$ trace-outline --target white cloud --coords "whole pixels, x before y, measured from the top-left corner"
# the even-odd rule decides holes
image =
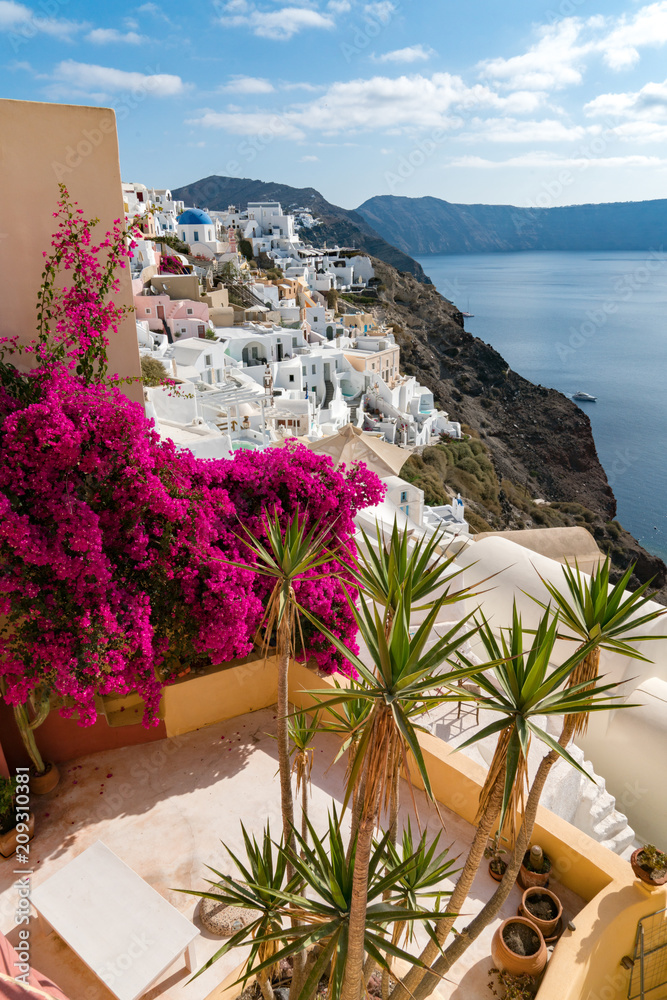
[[[186,124],[208,128],[223,129],[232,134],[241,135],[260,135],[266,139],[303,140],[307,134],[299,127],[297,123],[285,115],[279,115],[268,112],[248,112],[238,111],[216,112],[209,109],[200,113],[199,117],[186,120]]]
[[[301,31],[309,29],[329,30],[335,27],[335,22],[329,14],[323,14],[311,8],[287,6],[277,10],[259,9],[248,4],[246,0],[229,0],[225,7],[225,14],[218,20],[221,25],[227,27],[249,27],[257,36],[282,41],[288,40]]]
[[[306,163],[307,162],[319,162],[319,157],[318,157],[314,155],[306,155],[301,158],[300,162]]]
[[[581,82],[584,57],[590,50],[589,46],[578,44],[582,30],[582,23],[576,18],[567,18],[554,25],[541,28],[539,41],[524,54],[506,59],[500,58],[486,60],[478,64],[481,76],[508,88],[543,91],[558,89]]]
[[[98,28],[90,31],[86,37],[86,41],[96,44],[124,43],[137,45],[147,41],[145,37],[138,34],[134,31],[130,31],[123,33],[114,28]]]
[[[398,134],[439,128],[460,129],[471,112],[488,109],[509,115],[531,113],[543,99],[539,94],[523,92],[502,96],[479,84],[469,88],[460,77],[445,73],[437,73],[429,77],[418,74],[393,78],[382,76],[333,83],[319,98],[295,105],[280,114],[281,123],[301,134],[306,130],[335,134],[360,130],[382,130]],[[238,134],[254,134],[264,120],[272,117],[270,110],[249,115],[245,113],[237,114],[228,109],[225,113],[207,112],[199,121],[208,127],[226,128]]]
[[[461,134],[460,139],[467,141],[481,141],[500,143],[521,143],[566,142],[580,141],[586,136],[587,130],[581,126],[568,126],[557,120],[549,119],[538,121],[520,120],[510,117],[481,120],[476,118],[470,123],[469,130]]]
[[[23,5],[16,3],[11,0],[0,0],[0,29],[10,29],[23,22],[30,20],[32,14],[30,10]]]
[[[158,97],[170,97],[179,95],[185,91],[185,86],[179,76],[164,74],[147,75],[142,73],[125,71],[109,67],[81,63],[71,60],[65,60],[56,67],[54,74],[55,79],[83,91],[106,92],[114,92],[134,90]]]
[[[491,160],[476,156],[466,156],[453,159],[448,165],[454,167],[484,169],[525,168],[533,170],[541,168],[560,169],[575,169],[584,170],[594,167],[614,170],[627,167],[652,168],[667,166],[667,159],[641,155],[598,157],[578,156],[566,157],[537,151],[502,160]]]
[[[351,3],[347,0],[329,0],[327,6],[327,10],[334,14],[343,14],[349,12],[351,9]]]
[[[513,89],[527,89],[550,91],[581,84],[590,57],[601,56],[606,65],[616,71],[633,67],[639,61],[641,48],[650,46],[657,47],[667,44],[667,0],[659,0],[639,8],[630,16],[625,14],[615,18],[597,15],[584,20],[577,17],[567,17],[553,24],[538,28],[538,40],[523,54],[507,58],[488,59],[478,64],[482,78]]]
[[[379,2],[367,3],[364,7],[364,11],[367,15],[384,23],[388,23],[392,16],[397,10],[396,5],[388,0],[379,0]]]
[[[613,69],[620,70],[634,66],[639,61],[640,55],[638,49],[645,46],[661,46],[667,42],[667,2],[663,0],[641,8],[633,17],[621,16],[615,28],[607,35],[602,44],[603,58],[606,64]]]
[[[584,110],[589,117],[600,117],[646,119],[650,120],[656,117],[667,117],[667,80],[661,83],[648,83],[638,91],[622,93],[608,93],[599,96],[585,105]]]
[[[230,82],[220,89],[226,92],[244,94],[264,94],[274,92],[274,87],[267,79],[244,76],[236,76],[231,78]]]
[[[387,62],[410,63],[421,61],[426,61],[435,54],[434,49],[426,48],[422,44],[417,44],[412,46],[388,52],[374,57],[377,62]]]
[[[35,33],[42,33],[66,40],[71,39],[73,35],[86,28],[86,24],[65,20],[37,16],[30,8],[13,0],[0,0],[0,31],[12,31],[31,39]]]
[[[632,121],[616,127],[610,131],[615,136],[624,141],[656,143],[659,142],[667,142],[667,124],[647,121]]]

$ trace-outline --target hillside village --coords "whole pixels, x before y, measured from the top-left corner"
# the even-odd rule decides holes
[[[262,449],[295,437],[317,443],[350,426],[409,452],[443,439],[461,439],[461,426],[435,407],[433,394],[414,377],[400,372],[400,349],[391,327],[378,321],[363,307],[377,299],[379,281],[369,257],[351,248],[317,248],[307,243],[308,231],[317,222],[306,209],[285,215],[279,202],[250,203],[242,211],[231,205],[226,212],[207,212],[173,199],[171,191],[123,184],[125,216],[142,230],[132,261],[134,308],[145,383],[145,406],[160,435],[204,458],[226,458],[240,449]],[[460,502],[424,511],[423,491],[398,479],[397,506],[411,521],[453,524],[454,532],[467,531]]]

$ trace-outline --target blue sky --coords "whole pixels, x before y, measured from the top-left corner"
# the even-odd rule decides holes
[[[228,174],[318,188],[330,201],[352,209],[374,194],[431,195],[455,202],[545,206],[667,197],[667,0],[649,3],[626,0],[469,0],[465,3],[443,0],[205,0],[94,4],[72,0],[0,1],[1,97],[110,106],[117,110],[123,179],[171,188],[211,174]]]

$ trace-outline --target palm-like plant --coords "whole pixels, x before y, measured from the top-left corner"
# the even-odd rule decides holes
[[[324,706],[344,704],[348,700],[364,700],[372,706],[359,737],[354,764],[350,770],[345,801],[349,801],[355,786],[363,780],[365,789],[359,820],[355,856],[353,892],[350,916],[349,947],[342,993],[343,1000],[359,1000],[363,984],[364,940],[368,885],[368,874],[374,828],[381,811],[391,812],[394,777],[410,757],[414,760],[427,795],[433,799],[430,781],[419,743],[414,718],[423,713],[425,700],[432,699],[443,682],[441,667],[477,629],[465,630],[471,615],[466,616],[443,635],[433,640],[433,627],[448,598],[446,594],[434,600],[421,625],[411,635],[412,581],[407,577],[389,631],[385,631],[384,611],[360,595],[358,608],[347,596],[358,626],[360,639],[366,645],[373,667],[369,667],[305,609],[300,610],[350,662],[359,675],[360,685],[352,691],[341,690],[324,702]],[[450,671],[446,676],[452,682],[477,672],[479,666],[465,666]],[[458,700],[456,689],[442,695],[442,700]]]
[[[252,974],[257,974],[257,980],[265,1000],[275,1000],[271,982],[272,974],[278,966],[276,935],[285,925],[290,914],[285,913],[283,891],[291,892],[298,886],[298,877],[287,878],[288,856],[284,850],[275,851],[268,822],[261,845],[242,828],[246,857],[245,863],[223,844],[241,877],[236,879],[207,866],[217,880],[206,880],[212,888],[208,890],[176,890],[184,893],[216,901],[223,905],[248,908],[257,912],[257,917],[236,933],[201,967],[193,978],[199,976],[218,960],[234,948],[250,942],[251,946],[244,983]]]
[[[445,556],[440,551],[445,545],[445,532],[436,532],[430,537],[411,542],[408,530],[400,531],[395,519],[389,540],[384,538],[381,526],[377,524],[376,545],[362,529],[356,558],[346,563],[346,569],[359,588],[379,606],[385,609],[384,625],[387,632],[399,603],[405,584],[409,579],[412,591],[413,611],[422,610],[429,607],[435,593],[440,588],[445,587],[446,604],[454,604],[473,594],[469,587],[451,590],[451,583],[463,572],[463,568],[453,568],[455,555]],[[421,609],[417,605],[421,602],[426,602]]]
[[[557,636],[558,620],[547,609],[536,630],[528,634],[524,629],[515,604],[512,625],[497,638],[487,622],[478,622],[478,634],[489,660],[480,666],[474,681],[481,691],[476,700],[480,707],[500,717],[475,733],[458,748],[463,749],[483,739],[498,734],[498,742],[479,801],[475,836],[449,903],[449,915],[441,919],[436,929],[438,943],[428,944],[420,956],[427,966],[434,961],[466,899],[483,858],[489,835],[494,828],[502,829],[508,816],[514,828],[516,814],[522,810],[526,789],[528,748],[533,736],[588,777],[586,773],[565,748],[555,741],[539,724],[539,716],[573,714],[584,710],[609,710],[618,707],[618,698],[610,693],[615,685],[598,685],[594,691],[585,683],[567,687],[570,676],[581,660],[581,649],[558,667],[549,666]],[[398,987],[393,1000],[398,1000],[416,989],[423,975],[415,969],[406,976],[404,988]],[[462,652],[456,657],[465,664],[470,663]]]
[[[572,656],[550,676],[558,681],[535,714],[564,715],[564,723],[560,737],[556,742],[530,720],[526,720],[525,729],[542,740],[550,748],[538,767],[526,800],[521,827],[503,879],[492,897],[470,923],[432,964],[435,976],[407,976],[406,985],[412,987],[415,1000],[425,1000],[446,972],[497,915],[512,889],[525,852],[530,844],[540,798],[551,769],[560,757],[581,770],[567,750],[576,724],[584,731],[591,711],[607,711],[631,706],[619,700],[619,684],[602,684],[599,674],[599,650],[603,648],[639,659],[646,660],[635,648],[636,643],[652,638],[635,631],[665,613],[662,609],[640,614],[650,598],[645,594],[648,585],[625,597],[623,591],[633,571],[632,566],[610,591],[608,559],[588,578],[568,567],[564,569],[570,598],[545,581],[554,605],[541,604],[545,612],[536,631],[531,630],[536,642],[541,634],[546,649],[552,649],[556,638],[572,638],[571,634],[562,634],[557,630],[563,621],[583,641]],[[512,704],[507,694],[518,689],[518,679],[514,679],[514,663],[519,661],[512,658],[496,677],[506,700],[505,713]],[[480,706],[491,708],[498,692],[488,690],[489,676],[474,679],[487,692],[487,697]],[[497,653],[498,646],[487,627],[480,632],[488,652]],[[522,671],[529,690],[538,681],[540,672],[536,665],[532,679]],[[450,909],[456,910],[455,890],[450,902]],[[517,732],[520,748],[526,738]],[[422,953],[422,957],[428,965],[433,959]],[[391,1000],[401,1000],[403,994],[398,993]],[[529,701],[538,696],[538,689]]]
[[[652,596],[649,592],[650,581],[643,584],[635,591],[626,595],[625,589],[634,571],[634,564],[630,566],[616,584],[610,589],[610,558],[596,566],[588,580],[582,574],[576,561],[573,569],[567,562],[563,567],[566,589],[560,589],[546,579],[540,577],[551,598],[553,611],[558,614],[561,623],[568,631],[558,638],[573,639],[572,633],[584,643],[579,650],[587,643],[592,645],[570,677],[569,683],[574,686],[598,678],[601,650],[622,654],[632,658],[649,662],[635,647],[636,643],[665,637],[641,634],[642,628],[667,612],[658,610],[642,613]],[[576,714],[567,721],[572,738],[586,731],[588,720],[587,712]],[[541,607],[546,608],[545,604],[533,597]]]
[[[301,836],[303,840],[307,840],[308,824],[308,793],[310,785],[313,760],[313,748],[311,744],[320,728],[318,712],[314,714],[312,719],[303,711],[296,711],[288,719],[288,731],[291,744],[290,755],[293,759],[292,766],[292,773],[294,774],[297,794],[301,793]]]
[[[282,960],[307,955],[305,974],[298,986],[292,981],[291,1000],[310,1000],[322,976],[329,969],[329,1000],[340,999],[346,966],[354,881],[355,851],[347,858],[339,818],[334,809],[329,817],[327,838],[321,839],[308,821],[311,845],[295,830],[296,855],[287,846],[273,844],[267,826],[261,847],[244,832],[247,865],[229,852],[241,876],[239,880],[212,870],[217,879],[210,891],[187,890],[190,894],[219,901],[225,905],[249,906],[258,911],[257,919],[239,931],[203,966],[198,975],[235,947],[251,943],[250,955],[239,984],[256,975],[266,1000],[272,1000],[270,976]],[[427,909],[420,905],[421,898],[444,895],[430,891],[434,881],[449,868],[442,854],[435,856],[435,846],[427,847],[424,836],[414,852],[405,851],[402,857],[387,850],[388,834],[371,849],[368,871],[368,902],[363,946],[380,966],[389,970],[383,953],[411,962],[418,961],[394,942],[387,930],[394,925],[409,926],[416,922],[428,922],[440,916],[439,909]],[[395,898],[382,899],[388,889],[398,888]],[[288,866],[296,870],[292,881],[285,882]]]
[[[267,541],[264,545],[246,528],[241,538],[255,562],[250,569],[274,583],[262,623],[265,631],[264,649],[266,654],[271,637],[275,636],[278,673],[277,712],[277,736],[284,840],[288,845],[293,838],[294,813],[289,755],[288,704],[288,674],[290,658],[295,654],[298,628],[297,604],[294,588],[296,582],[305,578],[316,580],[326,576],[315,572],[331,559],[333,554],[326,544],[331,536],[331,525],[324,529],[317,524],[307,531],[305,517],[298,511],[282,525],[278,513],[264,514],[264,525]],[[227,563],[247,570],[249,565],[225,560]]]

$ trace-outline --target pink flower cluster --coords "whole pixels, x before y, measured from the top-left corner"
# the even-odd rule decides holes
[[[38,366],[23,374],[0,358],[0,612],[6,619],[0,634],[0,671],[8,703],[24,703],[34,689],[44,685],[66,700],[63,715],[77,714],[82,725],[95,723],[95,696],[137,690],[146,702],[145,725],[155,724],[162,687],[195,662],[224,662],[250,653],[266,608],[270,587],[252,568],[249,550],[240,538],[243,526],[262,539],[265,511],[290,517],[298,510],[312,524],[328,525],[332,554],[321,579],[303,579],[296,588],[299,601],[352,646],[356,628],[337,573],[344,570],[336,555],[352,551],[355,512],[382,499],[383,486],[364,465],[335,471],[330,460],[294,443],[264,452],[239,452],[232,461],[202,461],[158,438],[140,406],[128,400],[107,375],[107,332],[115,330],[122,311],[108,297],[118,288],[115,269],[132,250],[119,221],[98,247],[92,246],[91,227],[62,186],[58,230],[46,265],[38,304],[39,333],[31,348]],[[305,654],[327,671],[347,668],[318,630],[304,623]],[[71,279],[62,287],[54,280],[63,269]],[[230,566],[229,562],[249,563],[247,569]],[[19,349],[15,341],[5,340],[6,348]]]
[[[5,392],[0,398],[0,607],[8,622],[0,640],[0,672],[5,678],[8,702],[23,702],[33,688],[44,683],[69,701],[64,713],[78,712],[83,725],[96,721],[94,695],[138,691],[146,701],[146,723],[154,722],[163,680],[171,680],[193,660],[224,662],[250,653],[269,593],[263,577],[228,565],[223,560],[246,561],[248,551],[238,537],[243,524],[261,538],[264,510],[290,515],[299,508],[310,523],[320,520],[331,525],[331,545],[351,549],[355,511],[380,499],[382,484],[364,467],[335,472],[329,459],[298,445],[261,452],[241,452],[230,461],[201,461],[158,439],[139,407],[114,388],[91,384],[64,371],[52,374],[40,400],[23,407]],[[353,643],[355,628],[340,582],[332,574],[323,580],[304,581],[297,587],[299,599],[335,632]],[[343,667],[337,654],[314,629],[303,629],[308,652],[328,671]],[[339,568],[334,556],[325,573]]]

